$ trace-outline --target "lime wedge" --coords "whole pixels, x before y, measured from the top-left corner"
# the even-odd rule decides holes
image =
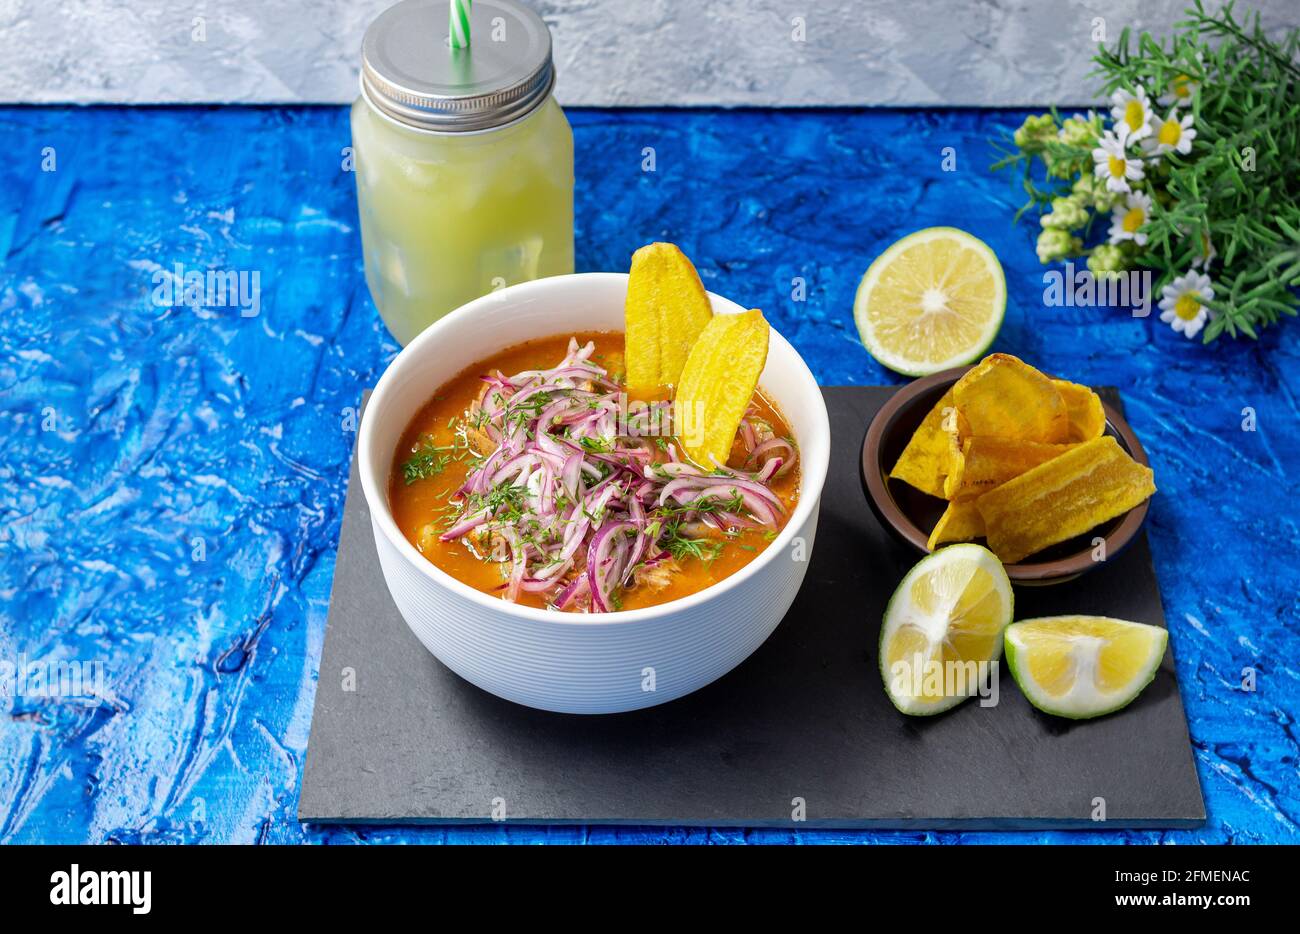
[[[855,319],[863,345],[880,364],[903,375],[921,376],[973,362],[982,356],[999,332],[1005,312],[1006,290],[1004,272],[993,250],[980,239],[954,227],[934,227],[915,232],[895,242],[870,265],[857,290],[854,308]]]
[[[1167,646],[1167,631],[1160,627],[1097,616],[1060,616],[1027,620],[1013,624],[1005,631],[1005,648],[1012,675],[1029,702],[1045,713],[1072,719],[1086,719],[1114,712],[1129,704],[1153,680]]]
[[[879,664],[886,691],[894,705],[906,715],[932,715],[946,710],[977,693],[983,678],[995,676],[987,666],[1001,657],[1004,630],[1013,616],[1013,595],[1009,580],[998,558],[981,545],[963,544],[948,546],[922,559],[902,580],[886,607],[879,645]]]

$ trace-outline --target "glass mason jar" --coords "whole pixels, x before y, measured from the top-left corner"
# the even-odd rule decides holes
[[[366,279],[373,299],[389,331],[403,345],[447,312],[505,285],[573,271],[573,147],[570,126],[552,95],[554,81],[549,30],[537,14],[513,0],[476,0],[472,7],[470,47],[453,50],[448,40],[448,0],[404,0],[378,16],[364,36],[360,96],[351,109],[351,128]]]

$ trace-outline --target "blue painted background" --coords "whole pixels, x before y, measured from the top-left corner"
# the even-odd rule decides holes
[[[1269,331],[1259,343],[1191,344],[1152,318],[1138,321],[1117,310],[1044,308],[1032,223],[1010,226],[1018,197],[1009,179],[990,175],[990,139],[1024,115],[1006,112],[576,112],[578,270],[625,270],[632,250],[651,239],[673,239],[695,260],[708,287],[765,311],[827,384],[898,382],[860,347],[850,313],[855,285],[871,259],[898,235],[933,224],[961,225],[994,245],[1006,268],[1011,298],[997,347],[1075,381],[1119,385],[1160,483],[1148,524],[1210,818],[1204,830],[1171,833],[929,834],[603,829],[344,829],[300,826],[295,816],[352,439],[345,417],[398,349],[380,325],[363,282],[352,177],[340,168],[349,130],[344,109],[7,109],[0,109],[6,153],[0,169],[0,658],[103,660],[109,696],[98,709],[33,697],[0,699],[0,840],[10,842],[664,841],[1300,841],[1297,741],[1300,446],[1300,322]],[[242,319],[234,309],[160,309],[151,302],[153,270],[182,265],[260,273],[262,314]],[[1244,667],[1258,669],[1257,692],[1238,689]],[[944,146],[957,149],[957,172],[939,170]],[[807,280],[807,302],[790,301],[794,276]],[[657,172],[640,171],[645,146],[655,147]],[[1241,431],[1243,408],[1257,412],[1258,431]],[[52,147],[56,171],[41,171]]]

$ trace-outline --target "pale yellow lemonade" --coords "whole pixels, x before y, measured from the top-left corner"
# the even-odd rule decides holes
[[[549,29],[536,12],[518,0],[476,0],[450,36],[447,0],[401,0],[378,15],[363,35],[360,96],[351,109],[352,150],[367,284],[382,320],[403,346],[443,315],[490,292],[537,278],[573,273],[573,137],[568,122],[553,95],[555,77]]]
[[[441,133],[407,127],[377,112],[361,98],[352,106],[351,123],[366,278],[372,296],[387,327],[403,346],[436,319],[472,300],[500,288],[537,278],[573,272],[573,146],[570,125],[552,96],[514,123],[484,131]]]

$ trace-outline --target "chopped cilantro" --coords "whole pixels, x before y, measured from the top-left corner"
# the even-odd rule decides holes
[[[437,476],[443,472],[452,458],[446,452],[454,450],[452,445],[434,445],[429,438],[423,438],[414,450],[413,456],[401,465],[406,485]]]
[[[599,437],[592,437],[589,436],[578,439],[578,443],[584,450],[594,453],[609,453],[613,448],[611,439]]]

